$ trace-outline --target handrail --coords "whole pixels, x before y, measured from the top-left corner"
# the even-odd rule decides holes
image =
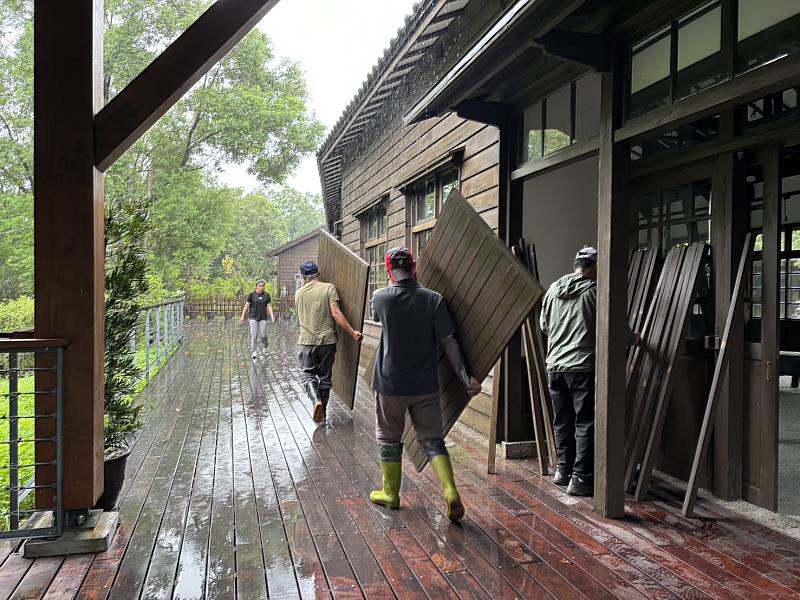
[[[0,337],[0,351],[19,350],[23,349],[46,348],[63,348],[68,346],[69,342],[67,339],[59,338],[8,338]]]

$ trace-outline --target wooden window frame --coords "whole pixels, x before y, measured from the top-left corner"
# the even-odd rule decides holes
[[[372,296],[376,290],[388,286],[388,278],[385,272],[382,257],[378,260],[373,260],[372,254],[373,249],[388,245],[388,220],[389,194],[382,196],[367,208],[356,215],[360,223],[360,235],[361,257],[370,264],[370,273],[368,281],[368,302],[365,315],[368,320],[373,321],[372,302]],[[370,225],[373,220],[382,220],[383,232],[370,238]]]
[[[769,62],[741,71],[737,71],[737,54],[739,42],[737,38],[739,0],[713,0],[703,6],[695,8],[671,20],[667,25],[661,24],[639,41],[629,46],[626,52],[624,111],[626,121],[636,121],[658,111],[671,110],[673,106],[709,89],[728,83],[770,64]],[[721,77],[717,82],[692,93],[679,96],[677,83],[678,73],[678,31],[680,27],[720,7],[720,51],[703,59],[707,60],[719,54]],[[665,28],[669,28],[670,51],[669,94],[663,107],[652,109],[631,117],[631,102],[632,62],[635,48]]]
[[[406,243],[418,261],[421,255],[418,243],[421,234],[432,230],[437,222],[445,200],[443,191],[445,186],[444,177],[454,175],[455,188],[460,190],[461,182],[461,172],[460,163],[450,162],[434,170],[429,172],[404,188],[406,197],[407,230]],[[435,195],[433,216],[417,222],[418,204],[425,196],[424,188],[432,179],[434,183]]]

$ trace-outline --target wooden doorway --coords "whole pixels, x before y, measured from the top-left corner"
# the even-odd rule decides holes
[[[750,276],[750,293],[746,300],[744,314],[745,330],[743,372],[743,436],[742,493],[745,500],[773,511],[777,510],[778,400],[778,366],[780,342],[779,317],[780,231],[781,214],[780,191],[780,149],[776,146],[761,149],[736,153],[734,201],[743,201],[749,216],[749,227],[753,235],[753,258]]]

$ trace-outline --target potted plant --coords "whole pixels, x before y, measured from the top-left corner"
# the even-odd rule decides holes
[[[114,509],[125,478],[125,469],[131,443],[142,426],[141,407],[134,397],[138,372],[135,356],[130,347],[130,334],[135,330],[140,310],[139,297],[147,291],[146,262],[143,241],[149,225],[149,203],[142,200],[131,200],[107,209],[105,220],[106,241],[105,306],[105,377],[104,400],[105,416],[104,463],[105,489],[96,506],[105,510]]]

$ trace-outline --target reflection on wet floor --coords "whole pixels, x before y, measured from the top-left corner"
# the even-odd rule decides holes
[[[327,426],[315,427],[299,378],[295,352],[296,330],[282,323],[271,328],[269,351],[252,360],[245,329],[232,322],[189,323],[186,344],[145,391],[149,418],[128,460],[128,475],[120,508],[122,523],[108,553],[32,561],[10,553],[12,546],[0,544],[0,598],[23,597],[90,598],[212,598],[500,598],[795,597],[800,585],[800,543],[699,500],[696,519],[682,519],[679,510],[682,494],[662,484],[656,485],[650,502],[628,502],[626,519],[611,522],[594,514],[590,499],[575,499],[540,475],[535,460],[497,460],[497,475],[486,476],[486,440],[457,425],[450,450],[468,516],[458,527],[447,520],[438,485],[429,470],[419,473],[406,463],[399,511],[371,505],[367,496],[381,481],[374,435],[374,399],[368,390],[360,386],[353,413],[334,403]]]

